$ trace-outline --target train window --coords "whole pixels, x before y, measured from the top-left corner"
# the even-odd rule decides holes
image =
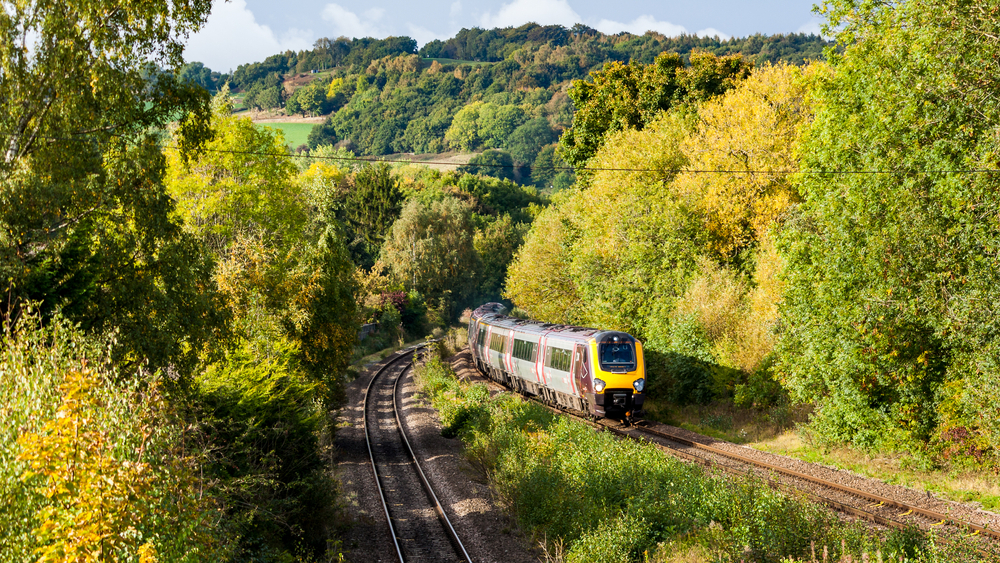
[[[570,350],[548,347],[546,351],[546,360],[545,365],[553,369],[563,371],[569,371],[571,366],[572,354]]]
[[[496,352],[503,353],[505,348],[506,341],[506,337],[503,335],[494,334],[491,339],[490,348]]]
[[[485,346],[486,342],[485,343],[486,333],[487,330],[485,326],[482,326],[479,331],[479,336],[477,341],[479,346]]]
[[[537,344],[533,342],[516,339],[514,339],[512,357],[522,360],[532,362],[536,361],[537,355]]]
[[[632,371],[636,369],[636,357],[634,345],[631,338],[614,336],[613,339],[602,342],[599,346],[598,353],[602,370],[609,371]]]

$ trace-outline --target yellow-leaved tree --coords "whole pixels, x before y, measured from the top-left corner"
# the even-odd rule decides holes
[[[107,360],[106,343],[84,335],[58,316],[43,328],[35,317],[26,316],[14,327],[7,325],[0,347],[0,478],[0,493],[4,509],[0,511],[1,563],[40,561],[50,563],[132,561],[213,561],[225,558],[217,497],[198,472],[198,441],[165,399],[155,378],[125,378]]]
[[[817,72],[818,64],[806,69],[781,64],[761,66],[735,88],[699,106],[697,130],[683,142],[681,148],[688,159],[690,172],[679,175],[675,182],[675,190],[700,217],[704,227],[711,238],[710,247],[720,260],[729,261],[741,251],[755,245],[793,201],[798,199],[792,180],[798,169],[798,137],[801,126],[810,120],[805,75]]]
[[[661,112],[641,130],[625,129],[607,134],[588,164],[592,169],[587,185],[564,193],[538,217],[508,274],[507,296],[531,316],[552,322],[568,322],[629,331],[645,341],[653,377],[652,391],[659,392],[655,381],[667,382],[672,398],[679,402],[704,402],[724,393],[737,393],[751,375],[765,369],[774,345],[773,331],[782,294],[781,262],[771,238],[783,215],[798,198],[792,178],[798,170],[799,131],[811,118],[808,93],[809,78],[825,68],[816,64],[805,69],[781,65],[766,65],[720,95],[698,103]]]

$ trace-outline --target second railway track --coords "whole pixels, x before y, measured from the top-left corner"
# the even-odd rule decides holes
[[[411,367],[411,359],[416,350],[403,353],[386,363],[373,377],[365,393],[364,424],[367,444],[377,486],[399,561],[408,563],[423,562],[472,562],[425,475],[411,447],[400,419],[398,404],[398,382]]]

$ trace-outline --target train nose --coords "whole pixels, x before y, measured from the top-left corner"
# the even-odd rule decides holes
[[[615,407],[622,408],[622,409],[626,408],[628,402],[629,394],[623,393],[614,393],[612,396],[612,403]]]

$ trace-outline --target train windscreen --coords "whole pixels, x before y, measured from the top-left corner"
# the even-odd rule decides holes
[[[600,361],[602,371],[624,372],[636,370],[636,361],[634,344],[629,340],[617,337],[613,339],[603,342],[599,346],[598,354]]]

